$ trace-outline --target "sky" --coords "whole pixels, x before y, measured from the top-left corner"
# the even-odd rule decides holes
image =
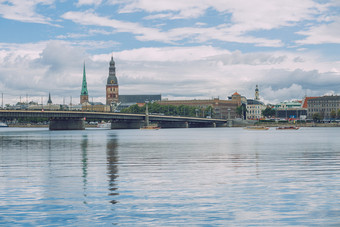
[[[0,91],[3,95],[4,103],[14,104],[20,101],[33,101],[46,104],[50,92],[54,103],[79,103],[84,63],[86,67],[87,82],[90,101],[105,102],[105,89],[111,55],[115,61],[120,94],[162,94],[162,98],[175,99],[208,99],[215,98],[226,99],[236,91],[247,98],[253,99],[255,87],[259,86],[261,100],[267,103],[273,103],[301,99],[306,96],[340,95],[340,0],[170,0],[80,0],[76,1],[56,0],[0,0]]]

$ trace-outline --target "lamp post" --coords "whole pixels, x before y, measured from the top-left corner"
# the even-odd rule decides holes
[[[231,110],[232,109],[228,108],[228,118],[227,123],[228,121],[228,127],[231,127],[232,125],[231,118],[230,114]]]

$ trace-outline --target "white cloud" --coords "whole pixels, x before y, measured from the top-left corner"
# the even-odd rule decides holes
[[[261,29],[267,30],[284,26],[290,26],[297,22],[311,19],[325,9],[326,6],[317,3],[312,0],[301,0],[297,1],[293,0],[277,1],[255,0],[241,0],[237,1],[231,0],[217,0],[213,1],[209,0],[192,0],[188,1],[178,0],[174,0],[170,1],[166,0],[160,0],[156,1],[150,0],[132,0],[128,1],[110,1],[114,4],[120,4],[121,8],[120,13],[129,13],[143,11],[150,13],[154,13],[169,12],[166,14],[170,19],[189,18],[196,18],[203,15],[209,8],[213,9],[222,14],[226,14],[226,19],[230,14],[231,18],[231,22],[235,24],[231,29],[237,32],[251,31]]]
[[[210,46],[191,47],[142,48],[118,51],[111,53],[116,62],[116,68],[121,94],[141,94],[150,93],[157,94],[161,93],[165,97],[176,97],[192,99],[218,97],[225,98],[236,91],[252,99],[255,85],[259,84],[261,97],[271,102],[302,98],[304,94],[322,95],[328,92],[340,93],[340,85],[339,62],[323,62],[318,55],[309,53],[271,52],[243,53],[239,51],[230,52],[230,51]],[[46,42],[27,44],[0,44],[0,89],[8,95],[9,90],[13,98],[28,93],[30,97],[40,97],[51,92],[55,100],[62,100],[62,97],[74,97],[73,103],[78,101],[82,77],[82,66],[85,59],[89,92],[91,97],[101,102],[105,96],[105,81],[108,75],[109,62],[111,54],[90,55],[87,51],[90,45],[73,44],[65,41],[52,41]]]
[[[63,19],[67,19],[83,25],[94,25],[98,26],[111,27],[117,30],[117,32],[128,32],[136,35],[136,39],[143,41],[155,41],[167,43],[172,43],[186,39],[190,39],[194,42],[202,43],[212,39],[230,42],[245,43],[253,43],[258,46],[262,46],[275,47],[282,46],[281,40],[271,40],[247,36],[236,35],[231,33],[229,28],[224,26],[207,28],[195,28],[185,27],[172,29],[168,31],[162,31],[156,28],[148,28],[136,23],[126,22],[99,16],[89,11],[85,12],[68,12],[62,15]]]
[[[97,6],[101,4],[102,2],[102,0],[78,0],[77,5],[77,6],[90,5],[97,5]]]
[[[301,44],[320,44],[329,43],[340,44],[340,17],[338,16],[333,18],[332,17],[332,21],[326,24],[316,25],[311,26],[308,30],[304,31],[297,32],[297,34],[307,36],[305,39],[296,41],[296,43]]]
[[[14,0],[0,0],[0,15],[6,19],[15,20],[23,22],[36,23],[47,24],[51,24],[51,19],[36,12],[36,9],[38,5],[52,5],[54,2],[54,0],[32,0],[28,1]]]

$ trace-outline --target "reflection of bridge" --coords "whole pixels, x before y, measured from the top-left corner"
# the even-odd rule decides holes
[[[52,130],[78,130],[85,129],[85,120],[100,120],[111,121],[111,129],[137,129],[145,124],[145,114],[106,113],[108,112],[90,112],[68,111],[36,111],[14,110],[0,110],[0,119],[36,118],[48,118],[50,122],[49,128]],[[227,126],[227,120],[219,119],[213,119],[189,117],[168,116],[158,115],[149,115],[149,119],[151,123],[157,123],[162,128],[177,128],[200,127],[220,127]]]

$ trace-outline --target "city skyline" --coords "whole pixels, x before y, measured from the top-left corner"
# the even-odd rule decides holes
[[[203,0],[191,2],[138,0],[122,1],[100,1],[82,0],[75,2],[48,0],[50,1],[35,0],[37,1],[0,1],[0,90],[7,102],[16,103],[19,96],[24,97],[28,94],[37,101],[51,93],[52,97],[73,97],[73,101],[79,97],[83,73],[82,67],[85,60],[89,97],[105,103],[105,86],[108,73],[109,61],[112,55],[116,63],[120,94],[162,94],[163,98],[176,99],[211,98],[216,97],[225,98],[236,91],[249,98],[254,98],[255,85],[259,84],[261,101],[273,103],[293,99],[300,99],[304,96],[317,96],[340,93],[340,61],[338,53],[340,49],[340,3],[335,0],[324,1],[302,0],[298,2],[290,0],[285,1],[269,2],[263,0],[245,1],[209,1]]]

